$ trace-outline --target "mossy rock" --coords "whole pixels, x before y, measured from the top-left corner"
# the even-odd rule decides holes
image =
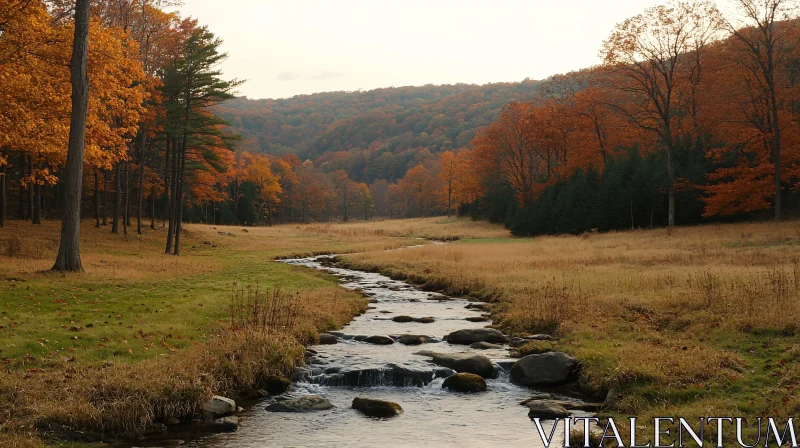
[[[441,388],[446,388],[458,392],[472,393],[486,391],[487,385],[485,381],[481,376],[469,373],[459,373],[446,378]]]
[[[280,395],[284,393],[288,390],[291,385],[291,381],[284,377],[273,375],[266,377],[264,382],[264,386],[269,395],[273,396],[276,395]]]
[[[419,323],[425,324],[434,323],[435,321],[435,319],[431,317],[421,317],[423,318],[418,318],[414,319],[414,322]]]
[[[413,322],[414,318],[410,316],[402,315],[400,316],[395,316],[392,320],[392,321],[400,323],[406,323]]]
[[[375,417],[392,417],[403,413],[403,408],[397,403],[383,400],[355,397],[352,403],[352,408],[358,410],[368,416]]]

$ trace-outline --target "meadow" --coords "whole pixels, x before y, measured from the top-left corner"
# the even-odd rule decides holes
[[[302,358],[302,344],[313,342],[319,332],[338,327],[367,308],[364,298],[339,288],[331,276],[273,261],[285,257],[338,253],[347,265],[410,280],[428,289],[490,300],[495,325],[511,334],[551,333],[560,340],[522,346],[521,354],[559,350],[575,355],[583,364],[581,383],[586,393],[602,400],[610,390],[617,398],[607,411],[615,415],[660,416],[758,415],[791,416],[800,412],[800,398],[791,392],[800,385],[800,230],[796,222],[734,224],[515,239],[502,227],[466,219],[428,218],[423,219],[246,228],[187,224],[185,250],[181,256],[163,255],[164,230],[147,230],[144,235],[111,235],[108,228],[83,227],[84,274],[67,275],[48,273],[57,248],[58,224],[51,222],[38,226],[12,221],[0,233],[0,358],[3,368],[0,378],[0,446],[80,445],[79,440],[113,432],[130,435],[145,433],[156,422],[191,414],[212,392],[233,395],[272,374],[288,374]],[[231,318],[232,297],[257,288],[271,312],[283,317],[267,328],[246,328]],[[402,251],[384,250],[425,243],[420,238],[451,241]]]
[[[645,418],[668,415],[692,416],[734,415],[793,416],[800,412],[800,397],[794,392],[800,384],[800,227],[797,222],[780,223],[732,224],[663,229],[518,239],[508,238],[469,240],[389,253],[371,252],[343,257],[347,265],[414,281],[427,288],[482,298],[493,302],[494,323],[507,332],[519,334],[550,333],[560,337],[557,343],[534,343],[522,348],[523,354],[557,349],[575,355],[583,365],[581,381],[585,392],[602,400],[611,389],[615,398],[609,412]]]

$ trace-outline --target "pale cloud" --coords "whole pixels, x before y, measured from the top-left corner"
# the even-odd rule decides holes
[[[340,72],[336,71],[323,71],[318,74],[311,77],[311,79],[316,80],[325,80],[335,78],[339,78],[343,76],[344,75]]]
[[[298,74],[293,72],[282,72],[277,75],[275,79],[278,81],[295,81],[300,79],[302,77]]]

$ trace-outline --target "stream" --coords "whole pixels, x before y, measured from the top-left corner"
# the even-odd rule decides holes
[[[333,267],[322,257],[280,260],[285,263],[326,271],[340,278],[342,286],[351,290],[361,290],[372,302],[369,310],[338,332],[330,332],[342,339],[336,344],[309,347],[318,353],[309,359],[309,365],[297,370],[291,390],[278,399],[314,394],[327,398],[336,408],[327,411],[300,413],[268,412],[263,408],[277,400],[271,396],[240,414],[241,425],[237,432],[216,434],[190,441],[181,446],[196,448],[429,446],[457,447],[516,446],[543,447],[538,431],[520,402],[536,392],[509,382],[508,371],[513,361],[506,349],[477,350],[464,345],[451,345],[442,341],[444,336],[456,330],[484,327],[491,322],[470,322],[466,318],[479,316],[482,311],[464,308],[471,302],[419,290],[406,283],[378,274]],[[428,362],[429,358],[413,354],[421,350],[440,352],[477,352],[490,358],[495,366],[495,378],[487,379],[488,391],[474,394],[455,393],[442,388],[443,378],[453,372]],[[405,413],[389,419],[369,418],[350,407],[354,397],[366,397],[392,401],[401,405]],[[434,343],[407,346],[402,344],[375,345],[355,340],[352,336],[389,335],[395,337],[405,334],[435,336]],[[433,317],[433,323],[397,323],[392,316]]]

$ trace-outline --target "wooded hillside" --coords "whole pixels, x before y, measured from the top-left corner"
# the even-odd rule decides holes
[[[466,84],[413,87],[386,88],[367,91],[322,93],[277,100],[269,99],[252,100],[240,97],[227,101],[217,109],[219,115],[230,121],[232,130],[243,136],[245,150],[276,155],[291,153],[303,159],[312,159],[325,171],[345,170],[352,179],[369,183],[381,178],[393,182],[401,178],[407,170],[441,152],[469,146],[479,128],[488,125],[499,116],[502,107],[512,101],[529,101],[535,99],[540,81],[525,80],[517,83],[497,83],[479,86]]]

